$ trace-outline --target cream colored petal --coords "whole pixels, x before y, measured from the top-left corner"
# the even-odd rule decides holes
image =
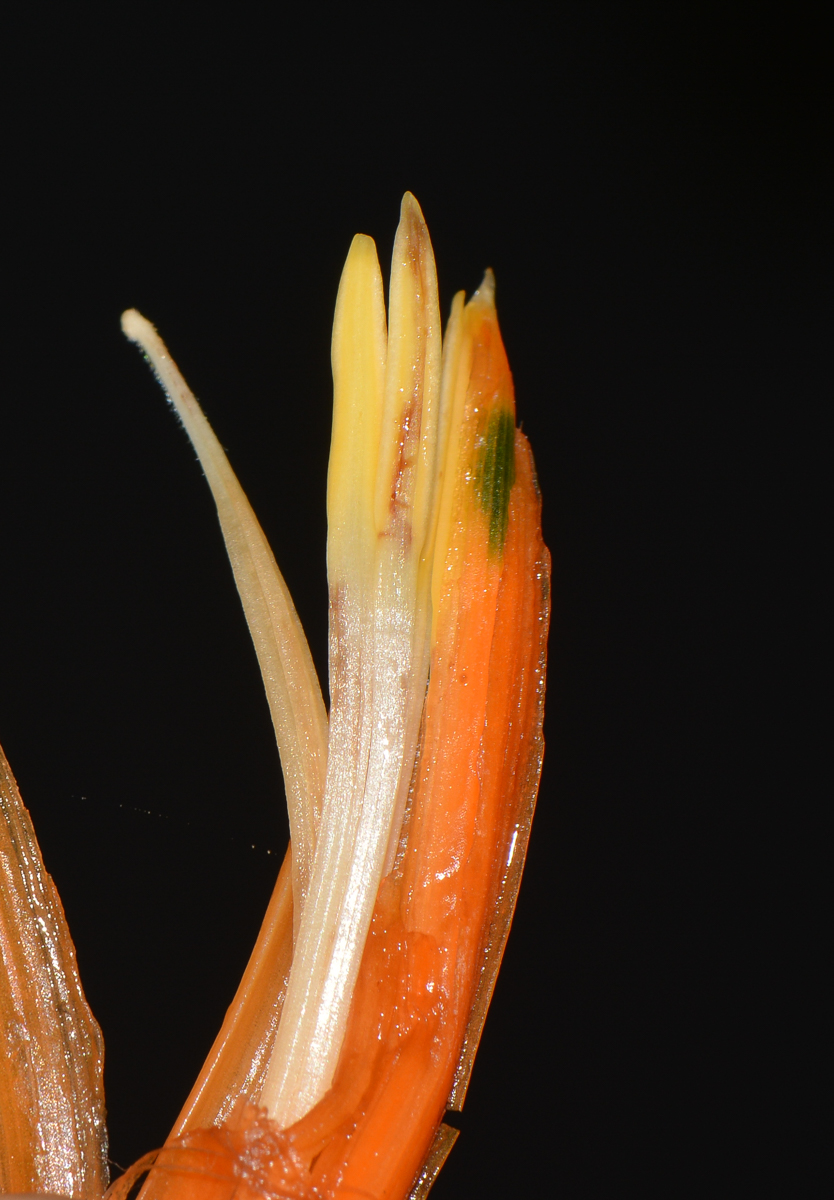
[[[421,565],[432,520],[438,452],[440,357],[440,328],[434,260],[422,212],[413,197],[405,195],[392,265],[388,350],[383,360],[379,276],[370,239],[355,239],[345,267],[334,326],[333,354],[336,409],[328,497],[328,571],[330,590],[330,733],[325,796],[308,901],[300,926],[284,1010],[261,1102],[282,1126],[290,1125],[310,1109],[329,1087],[343,1041],[348,1012],[380,880],[392,862],[413,767],[428,670],[429,580]],[[380,364],[385,361],[383,405],[380,413]],[[375,477],[373,509],[367,506],[370,475]]]
[[[325,779],[327,752],[327,715],[307,642],[289,592],[262,530],[217,439],[154,327],[135,310],[128,310],[121,319],[125,335],[143,349],[192,442],[213,493],[225,542],[263,677],[284,773],[293,849],[293,885],[295,921],[300,919],[308,888]]]

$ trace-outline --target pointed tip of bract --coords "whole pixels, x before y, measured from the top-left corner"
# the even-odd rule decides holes
[[[495,275],[491,268],[486,268],[483,279],[480,285],[471,298],[472,302],[478,302],[487,307],[495,308]]]

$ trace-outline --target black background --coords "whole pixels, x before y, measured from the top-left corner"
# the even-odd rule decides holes
[[[156,323],[208,414],[271,541],[325,675],[325,482],[330,418],[329,335],[338,278],[353,233],[374,235],[386,273],[402,190],[417,194],[434,238],[443,307],[493,266],[521,421],[536,453],[554,571],[545,776],[517,918],[452,1156],[433,1193],[442,1197],[532,1195],[729,1194],[781,1154],[765,1123],[802,1084],[794,1045],[761,1032],[781,1024],[776,994],[752,981],[752,963],[772,931],[745,883],[769,808],[750,768],[777,762],[750,696],[779,669],[779,555],[793,544],[786,500],[797,485],[794,431],[811,443],[822,386],[825,189],[823,27],[677,5],[624,10],[586,4],[490,23],[484,13],[314,11],[305,24],[239,7],[189,22],[119,9],[38,11],[5,42],[2,419],[0,429],[2,544],[0,734],[65,904],[89,1001],[104,1031],[112,1158],[124,1166],[164,1139],[211,1042],[249,954],[287,838],[279,766],[257,669],[207,490],[192,452],[140,357],[119,334],[120,310],[134,305]]]

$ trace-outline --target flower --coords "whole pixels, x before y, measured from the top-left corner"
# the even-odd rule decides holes
[[[142,1197],[311,1197],[424,1195],[456,1135],[441,1123],[446,1108],[460,1108],[515,904],[540,770],[549,558],[540,538],[540,505],[529,446],[515,426],[512,382],[497,322],[491,272],[468,303],[458,294],[442,344],[433,251],[419,205],[406,193],[394,247],[387,324],[380,269],[373,240],[360,234],[353,240],[340,285],[333,334],[334,416],[328,484],[328,574],[330,597],[330,713],[325,707],[301,626],[269,546],[215,436],[153,327],[133,309],[123,315],[124,332],[144,350],[194,444],[215,499],[226,544],[263,675],[282,761],[292,840],[262,930],[232,1007],[166,1146],[155,1159]],[[136,1172],[115,1183],[112,1196],[126,1196]]]

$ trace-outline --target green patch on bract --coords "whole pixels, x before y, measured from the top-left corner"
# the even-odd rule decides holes
[[[485,430],[478,443],[474,482],[480,506],[489,523],[489,553],[494,556],[502,553],[507,531],[510,492],[515,479],[514,439],[515,432],[514,417],[512,409],[501,406],[493,409],[489,416]]]

